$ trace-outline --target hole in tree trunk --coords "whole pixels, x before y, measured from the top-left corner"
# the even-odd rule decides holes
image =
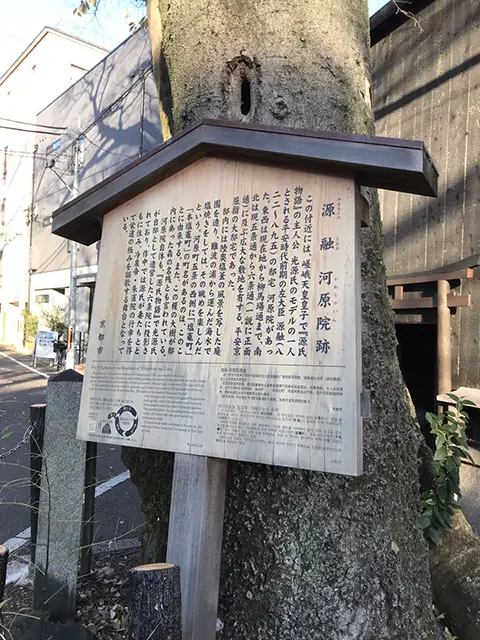
[[[243,78],[241,85],[241,111],[242,115],[246,115],[250,112],[251,106],[251,87],[250,82],[247,78]]]

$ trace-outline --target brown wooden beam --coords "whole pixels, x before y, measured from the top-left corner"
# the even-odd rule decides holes
[[[437,297],[421,297],[423,298],[392,299],[392,306],[393,310],[428,309],[438,308],[438,302]],[[450,308],[467,307],[471,306],[471,295],[460,295],[448,294],[447,301],[447,306]]]
[[[387,276],[387,285],[392,286],[417,284],[433,282],[437,282],[443,280],[449,281],[463,279],[469,279],[473,278],[473,268],[465,268],[447,272],[434,274],[430,273],[424,274],[413,274],[405,276]]]

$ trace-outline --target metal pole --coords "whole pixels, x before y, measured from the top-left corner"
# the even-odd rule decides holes
[[[140,131],[140,141],[139,154],[140,158],[143,154],[144,142],[144,128],[145,106],[146,82],[145,72],[142,78],[142,106],[141,110]]]
[[[97,443],[93,442],[87,442],[86,447],[85,486],[85,490],[83,510],[82,538],[80,562],[80,576],[90,575],[92,562],[92,550],[94,526],[95,496],[96,474],[97,448]]]
[[[30,485],[31,541],[31,560],[33,566],[35,562],[36,547],[38,524],[38,513],[40,497],[43,443],[45,419],[46,404],[35,404],[30,406],[30,424],[33,428],[30,437],[30,476],[31,480]]]
[[[451,340],[450,309],[448,306],[448,295],[450,290],[450,286],[448,280],[439,280],[437,286],[437,350],[438,372],[438,395],[451,392],[452,388],[451,359]]]
[[[70,333],[67,346],[66,361],[66,369],[75,369],[75,338],[76,316],[77,277],[78,245],[75,241],[70,241],[70,279],[68,324],[70,329]],[[74,157],[74,165],[73,186],[71,192],[71,199],[77,198],[79,191],[79,140],[75,142]]]

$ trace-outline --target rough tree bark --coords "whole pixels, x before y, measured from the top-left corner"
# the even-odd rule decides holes
[[[450,630],[461,640],[478,640],[480,636],[480,609],[478,605],[480,601],[480,539],[473,531],[462,512],[458,511],[454,517],[452,530],[445,534],[443,545],[432,550],[430,556],[432,582],[434,601],[438,609],[446,614],[446,621]]]
[[[142,542],[142,562],[164,562],[166,557],[171,488],[173,469],[173,454],[166,452],[161,452],[124,447],[121,454],[122,460],[130,471],[132,481],[136,486],[139,492],[142,510],[145,520],[141,538]]]
[[[393,319],[385,286],[380,216],[376,194],[369,191],[371,226],[362,232],[363,385],[372,392],[373,417],[364,424],[365,474],[357,479],[242,463],[229,463],[219,616],[225,625],[223,636],[229,640],[429,640],[438,637],[432,613],[427,547],[416,524],[419,506],[417,459],[420,436],[412,418],[397,361]],[[172,133],[203,117],[250,121],[272,125],[373,134],[374,130],[369,91],[369,26],[366,0],[149,0],[149,21],[156,72],[161,74],[160,89],[163,117]],[[251,89],[251,107],[247,114],[241,112],[241,84],[248,81]],[[165,476],[159,482],[152,471],[147,485],[164,492]],[[154,498],[151,490],[143,495],[144,504]]]
[[[480,538],[473,531],[463,513],[459,509],[454,516],[452,527],[444,536],[442,545],[430,549],[430,569],[434,604],[444,614],[448,628],[461,640],[477,640],[480,636]],[[433,453],[424,442],[420,449],[420,481],[422,490],[431,489],[435,483],[435,476],[433,464]]]

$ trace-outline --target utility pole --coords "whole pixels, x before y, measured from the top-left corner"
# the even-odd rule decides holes
[[[77,283],[77,270],[78,244],[71,240],[70,247],[70,283],[68,313],[68,328],[67,341],[66,364],[66,369],[74,369],[76,364],[75,345],[76,311]],[[73,179],[73,185],[70,191],[72,199],[77,198],[79,191],[79,174],[80,158],[81,148],[83,151],[83,139],[79,138],[75,143],[74,152]]]
[[[37,162],[36,156],[38,149],[38,145],[35,143],[33,153],[33,161],[31,193],[31,199],[28,216],[29,230],[29,247],[28,251],[27,276],[26,309],[31,312],[31,291],[32,269],[33,236],[33,227],[35,216],[36,195],[35,192],[36,160]]]

